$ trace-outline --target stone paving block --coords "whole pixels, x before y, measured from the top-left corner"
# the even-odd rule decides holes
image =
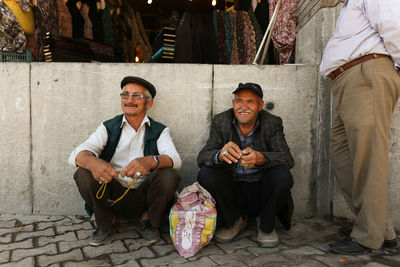
[[[151,267],[154,266],[164,265],[174,263],[180,263],[187,262],[187,260],[179,255],[177,252],[174,252],[166,256],[154,258],[155,259],[144,259],[140,260],[140,262],[144,267],[149,266]]]
[[[276,247],[271,248],[261,247],[248,247],[247,250],[248,250],[254,254],[256,256],[258,256],[266,254],[270,254],[278,252],[283,250],[288,249],[288,247],[284,245],[281,244]]]
[[[256,247],[260,246],[256,243],[246,238],[244,238],[242,239],[233,241],[225,243],[216,243],[218,247],[219,247],[225,251],[225,252],[230,253],[238,249],[239,249],[252,246],[252,247]]]
[[[70,218],[63,218],[62,220],[49,222],[39,222],[37,225],[37,230],[41,230],[55,226],[70,225],[74,224],[73,223]]]
[[[15,242],[8,244],[0,244],[0,251],[12,250],[17,249],[26,249],[33,248],[33,240],[31,239],[20,242]]]
[[[38,246],[42,246],[46,245],[50,243],[60,242],[75,241],[77,240],[77,238],[74,232],[68,232],[68,233],[60,235],[56,235],[51,237],[39,237],[38,240]]]
[[[84,230],[94,229],[93,225],[89,222],[85,222],[80,224],[66,225],[56,226],[56,230],[57,234],[62,234],[69,231]]]
[[[62,220],[66,216],[56,216],[50,215],[52,216],[41,215],[21,214],[16,214],[18,215],[12,214],[0,214],[0,219],[5,220],[9,220],[16,219],[23,225],[31,224],[41,222],[46,222]]]
[[[373,262],[366,264],[365,267],[379,267],[394,266],[392,265],[386,265],[374,262]],[[397,266],[399,266],[398,264]]]
[[[50,255],[55,254],[57,253],[57,249],[55,244],[49,244],[49,245],[42,247],[38,248],[24,249],[17,249],[12,251],[11,256],[11,260],[13,261],[17,261],[26,257],[36,256],[41,255],[47,254]]]
[[[172,251],[176,251],[176,250],[173,244],[167,244],[163,245],[158,245],[152,246],[152,248],[157,254],[161,256],[165,256],[167,254]]]
[[[140,266],[137,262],[136,260],[131,260],[127,262],[124,264],[118,265],[115,267],[140,267]]]
[[[203,267],[216,266],[217,264],[209,258],[207,257],[203,257],[198,260],[191,261],[187,263],[176,263],[170,264],[167,266],[172,267],[190,267],[194,266],[199,267]]]
[[[105,260],[85,260],[87,261],[71,262],[65,262],[63,263],[63,267],[94,267],[92,266],[99,267],[106,267],[113,266],[113,265]]]
[[[84,259],[83,255],[80,249],[76,249],[66,253],[64,253],[51,256],[47,255],[43,255],[38,257],[37,261],[38,261],[39,266],[47,266],[54,263],[58,263],[66,261],[77,260],[75,261],[80,261]]]
[[[90,245],[88,240],[78,240],[74,241],[62,241],[58,243],[59,248],[62,253],[69,251],[72,249],[85,247]]]
[[[5,234],[12,233],[25,232],[29,232],[33,231],[34,227],[33,225],[25,225],[25,226],[10,228],[4,228],[0,229],[0,236],[4,235]]]
[[[322,251],[312,247],[308,246],[303,246],[303,247],[292,249],[282,251],[283,254],[288,254],[296,256],[297,255],[322,255],[326,254]]]
[[[126,239],[124,240],[123,240],[126,245],[130,251],[136,250],[140,248],[146,246],[148,246],[153,245],[144,239]],[[161,240],[155,244],[158,245],[165,244],[165,241]]]
[[[3,267],[27,267],[34,266],[34,257],[29,257],[22,260],[14,262],[10,262],[5,264],[0,265]]]
[[[210,243],[209,245],[203,248],[195,255],[193,257],[189,258],[190,260],[195,259],[202,258],[200,257],[214,255],[219,255],[224,254],[224,251],[215,245],[215,243]]]
[[[397,255],[391,255],[383,256],[385,255],[379,256],[372,256],[371,258],[375,261],[380,263],[383,264],[391,266],[400,266],[400,256],[397,252]]]
[[[165,233],[161,234],[161,235],[166,242],[166,243],[171,244],[173,243],[169,233]]]
[[[344,255],[330,254],[325,254],[327,255],[313,257],[315,259],[325,264],[325,265],[334,267],[336,266],[343,265],[345,262],[347,265],[356,266],[361,266],[365,265],[365,261],[355,256],[349,256],[345,257]]]
[[[15,218],[14,220],[0,220],[0,228],[11,228],[15,227],[16,223],[16,222]]]
[[[238,250],[233,253],[228,254],[224,255],[213,255],[209,256],[212,260],[221,265],[222,264],[226,264],[237,263],[242,265],[250,259],[254,259],[254,255],[248,251],[244,249],[240,249],[242,250]]]
[[[11,234],[6,234],[8,235],[0,236],[0,243],[7,243],[11,242]]]
[[[10,251],[2,251],[4,252],[0,252],[0,264],[3,263],[5,263],[9,261],[10,259]]]
[[[110,255],[111,261],[115,264],[121,264],[127,261],[139,259],[137,258],[150,258],[155,257],[155,254],[147,247],[142,247],[142,248],[136,251],[125,253],[114,253]]]
[[[55,235],[54,230],[51,228],[46,229],[41,231],[27,232],[21,232],[16,234],[15,240],[18,241],[19,241],[30,238],[44,236],[46,237],[53,236]]]
[[[122,241],[118,240],[110,244],[106,244],[99,246],[88,246],[83,248],[84,255],[87,257],[92,258],[102,255],[107,254],[121,252],[126,252],[127,250]]]
[[[260,256],[254,258],[254,257],[251,258],[247,257],[247,260],[243,261],[245,262],[247,266],[264,266],[268,264],[272,264],[274,266],[286,265],[290,264],[291,261],[287,258],[283,256],[278,253],[273,253],[271,254],[264,254]]]
[[[140,237],[136,230],[132,229],[128,229],[121,232],[118,231],[118,232],[110,236],[110,241],[126,239],[133,239],[138,238]]]
[[[94,229],[89,229],[91,230],[77,230],[76,232],[79,240],[86,239],[90,238],[93,234],[94,233]]]

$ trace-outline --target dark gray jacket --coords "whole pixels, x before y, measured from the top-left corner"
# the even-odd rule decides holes
[[[254,150],[261,152],[267,158],[267,163],[259,168],[269,168],[278,165],[284,165],[291,169],[294,165],[294,160],[285,139],[283,131],[282,119],[264,110],[263,110],[258,113],[259,123],[253,134]],[[200,152],[197,159],[198,166],[200,167],[204,164],[210,166],[215,166],[213,159],[214,156],[229,140],[239,145],[240,143],[240,139],[236,131],[232,122],[234,117],[234,112],[232,108],[216,115],[215,115],[211,122],[209,139],[204,147]]]

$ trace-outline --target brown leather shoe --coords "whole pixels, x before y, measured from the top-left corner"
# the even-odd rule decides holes
[[[241,230],[246,227],[247,223],[247,218],[239,217],[241,218],[237,219],[233,226],[228,228],[222,228],[216,231],[216,233],[214,235],[216,241],[222,243],[228,242],[232,240],[240,231]]]
[[[260,217],[257,217],[256,219],[258,230],[257,240],[261,245],[263,247],[268,247],[270,248],[279,245],[279,239],[277,234],[275,230],[272,230],[272,232],[268,233],[263,232],[260,228]]]

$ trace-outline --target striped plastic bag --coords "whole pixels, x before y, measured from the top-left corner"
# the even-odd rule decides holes
[[[215,201],[209,192],[207,191],[196,182],[190,186],[184,188],[178,196],[176,202],[170,211],[169,217],[170,227],[170,235],[174,245],[180,255],[186,258],[192,257],[199,251],[209,243],[214,235],[217,217],[217,212],[215,206]]]

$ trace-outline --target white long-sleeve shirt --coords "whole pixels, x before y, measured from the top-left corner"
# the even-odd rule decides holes
[[[335,32],[329,41],[325,49],[320,67],[320,71],[322,75],[327,76],[333,71],[344,64],[364,55],[375,53],[390,55],[396,66],[400,66],[400,0],[347,0],[343,6],[338,19]]]
[[[117,170],[122,170],[133,160],[144,156],[143,151],[144,147],[145,123],[150,125],[150,121],[146,114],[137,132],[131,127],[124,116],[121,125],[122,129],[121,136],[114,155],[109,163]],[[76,156],[82,151],[86,150],[92,152],[97,157],[100,155],[107,142],[108,134],[105,126],[102,123],[93,134],[83,143],[73,150],[68,159],[69,164],[76,166]],[[173,143],[168,126],[162,132],[157,141],[157,148],[160,155],[164,154],[169,156],[173,160],[173,169],[180,169],[182,164],[181,159]],[[117,178],[121,185],[128,187],[130,183],[131,179],[127,177],[122,178]]]

